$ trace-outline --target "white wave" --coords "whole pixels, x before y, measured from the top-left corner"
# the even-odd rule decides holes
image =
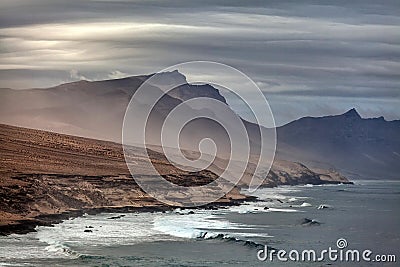
[[[263,202],[254,202],[252,203],[244,203],[243,205],[237,206],[233,206],[229,208],[230,213],[231,212],[235,212],[240,214],[253,213],[257,213],[265,211],[264,209],[269,203],[268,204]]]
[[[309,203],[305,202],[300,205],[302,207],[309,207],[313,206]]]
[[[152,222],[155,217],[160,215],[154,213],[131,213],[117,219],[108,219],[119,214],[109,214],[89,215],[85,217],[81,217],[65,221],[52,227],[39,227],[36,235],[39,240],[48,244],[48,245],[61,244],[68,246],[72,245],[87,246],[87,247],[100,245],[105,246],[109,246],[126,244],[127,245],[156,240],[160,240],[164,239],[152,230]],[[89,230],[92,232],[83,232]]]
[[[46,251],[58,254],[59,253],[69,257],[73,257],[76,258],[80,256],[80,254],[67,246],[59,242],[53,242],[52,244],[48,245],[45,249]]]
[[[203,231],[197,228],[207,227],[207,219],[202,217],[197,214],[181,216],[177,216],[172,214],[168,216],[161,216],[155,219],[153,223],[153,229],[156,231],[173,236],[183,238],[196,238],[200,236]]]
[[[279,208],[269,208],[268,211],[277,212],[303,212],[295,209]]]
[[[231,222],[219,216],[206,211],[198,211],[197,213],[181,216],[182,215],[171,214],[168,216],[161,216],[155,219],[153,225],[153,230],[159,232],[180,238],[202,238],[207,239],[214,238],[222,234],[225,237],[269,237],[267,234],[263,233],[245,232],[249,230],[256,230],[258,226],[240,224]]]
[[[303,190],[304,188],[296,186],[278,186],[280,187],[268,188],[258,188],[255,192],[251,192],[251,193],[246,190],[242,190],[242,193],[249,195],[256,196],[259,200],[264,201],[274,201],[278,202],[280,201],[284,202],[288,201],[290,202],[295,201],[299,198],[303,198],[301,197],[294,197],[290,194],[295,193]],[[279,203],[272,203],[272,205],[279,205]]]
[[[52,227],[41,226],[37,228],[37,232],[21,236],[13,235],[3,238],[0,247],[0,262],[8,262],[4,259],[41,258],[66,258],[79,257],[79,255],[96,253],[96,247],[103,246],[129,245],[145,242],[176,240],[184,238],[213,238],[221,234],[226,237],[241,238],[245,239],[258,236],[269,236],[263,231],[256,231],[264,226],[245,225],[231,222],[223,216],[228,213],[235,212],[228,209],[219,210],[195,210],[193,214],[190,210],[178,210],[167,213],[128,213],[123,217],[111,220],[110,217],[117,217],[118,214],[107,214],[89,215],[65,221]],[[262,203],[253,203],[246,208],[263,210]]]
[[[235,207],[231,207],[229,210],[232,212],[236,212],[240,214],[253,213],[258,213],[279,212],[302,212],[300,211],[295,209],[291,209],[283,207],[280,205],[273,205],[269,202],[254,202],[256,203],[245,205],[243,205]]]
[[[3,238],[0,247],[0,262],[8,262],[3,259],[42,258],[65,258],[78,257],[82,254],[96,253],[96,247],[103,246],[129,245],[145,242],[177,240],[184,238],[214,238],[220,235],[231,238],[239,238],[243,240],[254,237],[270,237],[267,233],[259,230],[267,226],[253,225],[247,225],[231,222],[223,216],[228,213],[271,212],[294,212],[298,210],[270,207],[277,204],[269,201],[247,203],[243,205],[216,210],[196,210],[178,209],[174,211],[163,213],[128,213],[120,217],[116,213],[108,214],[86,215],[81,217],[67,220],[52,227],[43,226],[37,227],[37,232],[21,236],[13,235]],[[110,217],[118,218],[110,220]]]
[[[269,238],[274,237],[274,236],[263,233],[264,234],[256,233],[239,232],[235,232],[234,235],[235,236],[248,238],[255,237],[261,237],[265,238],[267,237]]]
[[[36,233],[29,233],[24,235],[12,235],[4,237],[1,237],[0,248],[0,261],[4,261],[8,262],[14,259],[34,259],[59,258],[70,258],[71,255],[61,252],[61,250],[53,250],[49,251],[49,248],[47,248],[49,244],[38,241],[36,237]],[[3,262],[0,263],[3,264]]]

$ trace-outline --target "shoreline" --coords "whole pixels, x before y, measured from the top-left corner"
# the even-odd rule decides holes
[[[71,210],[60,213],[48,214],[42,214],[32,218],[12,221],[8,223],[0,225],[0,236],[7,236],[13,234],[27,234],[31,232],[36,232],[36,227],[41,226],[47,226],[51,227],[64,221],[69,219],[81,217],[85,214],[94,215],[102,213],[149,213],[171,211],[178,208],[192,210],[197,210],[201,209],[210,210],[224,207],[239,206],[245,202],[254,202],[258,201],[258,197],[241,194],[245,197],[238,199],[227,199],[229,202],[223,201],[210,203],[206,205],[195,207],[185,207],[162,204],[150,206],[124,206],[116,207],[118,206],[88,208],[84,208],[75,210]],[[354,184],[354,182],[348,181],[349,182],[325,181],[322,183],[312,185],[344,184]],[[280,185],[274,186],[260,186],[266,188],[275,188],[279,186],[283,186],[284,184]],[[304,185],[302,184],[290,184],[290,186]]]
[[[0,225],[0,236],[7,236],[13,234],[26,234],[32,232],[36,232],[36,227],[41,226],[47,226],[51,227],[64,221],[69,219],[81,217],[85,214],[94,215],[102,213],[149,213],[171,211],[178,208],[194,210],[203,209],[210,210],[222,207],[238,206],[247,201],[257,201],[258,198],[253,196],[246,196],[241,199],[229,200],[229,202],[215,202],[205,205],[197,207],[190,207],[172,206],[164,204],[149,206],[140,206],[142,207],[134,206],[108,207],[85,208],[77,210],[71,210],[60,213],[50,214],[43,214],[32,218],[12,221],[7,224]]]
[[[121,144],[111,142],[1,124],[0,130],[0,149],[2,150],[0,164],[0,235],[8,235],[14,233],[26,233],[34,231],[37,225],[53,225],[69,218],[80,216],[85,213],[116,212],[150,212],[177,208],[157,201],[146,194],[135,182],[131,175],[148,175],[148,166],[144,156],[140,153],[135,154],[135,173],[133,174],[128,170]],[[313,171],[300,163],[276,160],[265,180],[264,186],[271,187],[282,185],[321,184],[335,184],[349,182],[346,178],[335,172],[324,170]],[[195,187],[210,183],[218,178],[218,174],[205,170],[197,172],[190,172],[177,169],[169,163],[163,155],[155,151],[150,151],[150,157],[160,175],[166,179],[178,185]],[[215,202],[198,208],[211,208],[217,206],[226,206],[239,205],[245,201],[255,201],[255,198],[240,193],[240,185],[246,185],[246,180],[230,191],[227,195]],[[170,195],[171,200],[186,197],[178,195]]]

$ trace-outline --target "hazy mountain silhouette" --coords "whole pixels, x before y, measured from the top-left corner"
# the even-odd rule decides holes
[[[277,128],[277,158],[301,162],[313,167],[338,169],[354,176],[358,175],[379,178],[398,178],[400,153],[400,121],[385,121],[384,118],[362,119],[356,110],[353,109],[341,115],[316,118],[306,117]],[[140,85],[152,75],[143,75],[114,80],[96,81],[81,81],[63,84],[52,88],[20,90],[0,89],[0,122],[13,125],[46,130],[85,137],[121,142],[121,128],[126,108],[132,96]],[[184,101],[194,97],[207,97],[216,99],[226,104],[224,97],[211,85],[187,85],[185,76],[176,71],[163,73],[162,85],[155,82],[149,91],[149,95],[164,90],[172,84],[182,84],[163,97],[155,106],[148,123],[149,129],[147,139],[149,143],[157,145],[160,143],[160,132],[162,124],[169,112]],[[219,144],[219,153],[229,152],[229,139],[221,126],[207,119],[197,119],[182,130],[181,143],[187,150],[197,150],[199,141],[207,136]],[[249,135],[253,155],[257,154],[256,145],[259,141],[259,128],[255,124],[244,122]],[[149,100],[145,98],[136,100],[135,105],[150,105]],[[208,110],[204,107],[207,112],[218,117],[218,111]],[[197,111],[187,107],[185,111],[194,115]]]
[[[400,167],[399,163],[400,157],[400,121],[386,121],[383,117],[363,119],[354,108],[345,113],[340,115],[320,117],[307,117],[296,120],[277,129],[278,135],[278,151],[277,156],[286,159],[297,160],[314,167],[333,168],[337,168],[349,175],[354,176],[365,176],[382,179],[389,178],[399,178]]]
[[[0,121],[7,124],[47,130],[74,135],[121,142],[121,128],[126,108],[131,98],[142,83],[152,75],[136,76],[121,79],[100,81],[81,81],[63,84],[51,88],[22,90],[0,89]],[[159,125],[172,108],[193,96],[211,96],[222,101],[226,101],[216,89],[208,85],[191,85],[185,84],[176,88],[166,95],[157,103],[151,116],[149,125],[154,126]],[[186,83],[186,77],[176,71],[163,74],[163,82],[170,80],[175,83]],[[138,105],[150,105],[145,99],[140,99]],[[157,94],[157,84],[153,92]]]

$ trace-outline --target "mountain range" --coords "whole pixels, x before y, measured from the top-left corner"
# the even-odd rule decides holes
[[[278,146],[277,157],[304,162],[306,164],[311,167],[334,168],[338,169],[348,177],[357,178],[398,179],[400,170],[400,120],[386,121],[383,117],[375,118],[362,118],[354,108],[343,114],[331,116],[319,117],[308,117],[302,118],[287,124],[277,129],[278,141]]]
[[[316,169],[328,169],[337,170],[352,178],[364,178],[397,179],[400,168],[399,162],[400,156],[400,121],[387,121],[383,118],[362,118],[354,108],[343,114],[315,118],[309,117],[302,118],[277,128],[277,149],[276,158],[294,162],[300,162]],[[143,82],[153,75],[140,75],[121,79],[100,81],[81,81],[63,84],[51,88],[18,90],[8,89],[0,89],[0,123],[52,131],[67,134],[117,142],[121,142],[121,132],[124,115],[128,104],[132,96]],[[224,105],[228,105],[225,99],[216,88],[210,85],[199,85],[187,84],[185,76],[176,71],[164,73],[164,81],[182,84],[164,95],[156,105],[149,118],[148,127],[152,127],[145,139],[150,144],[159,145],[161,126],[169,112],[182,102],[195,97],[207,97],[221,101]],[[218,124],[206,119],[200,119],[183,129],[181,142],[186,150],[197,150],[198,141],[206,137],[212,138],[219,146],[220,157],[230,149],[226,133]],[[249,134],[252,153],[257,154],[256,150],[260,128],[255,124],[242,120]],[[156,93],[164,86],[155,83],[152,90]],[[149,105],[145,99],[139,99],[137,105]],[[188,112],[196,114],[196,110],[188,108]],[[262,126],[261,131],[270,131]],[[209,109],[209,113],[219,113]]]

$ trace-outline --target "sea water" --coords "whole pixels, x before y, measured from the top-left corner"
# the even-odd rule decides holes
[[[349,248],[361,250],[369,249],[376,254],[394,254],[399,258],[400,236],[399,224],[400,220],[400,181],[356,181],[355,185],[287,186],[260,189],[253,193],[260,200],[232,207],[213,210],[175,210],[167,212],[86,215],[78,218],[67,220],[52,227],[37,227],[37,232],[21,235],[12,235],[0,238],[0,266],[284,266],[288,264],[294,266],[397,266],[398,263],[334,262],[327,260],[316,262],[305,261],[301,262],[261,261],[257,258],[257,253],[265,244],[274,249],[295,250],[313,249],[317,251],[336,246],[336,241],[341,238],[346,240]],[[305,218],[317,223],[305,223]]]

